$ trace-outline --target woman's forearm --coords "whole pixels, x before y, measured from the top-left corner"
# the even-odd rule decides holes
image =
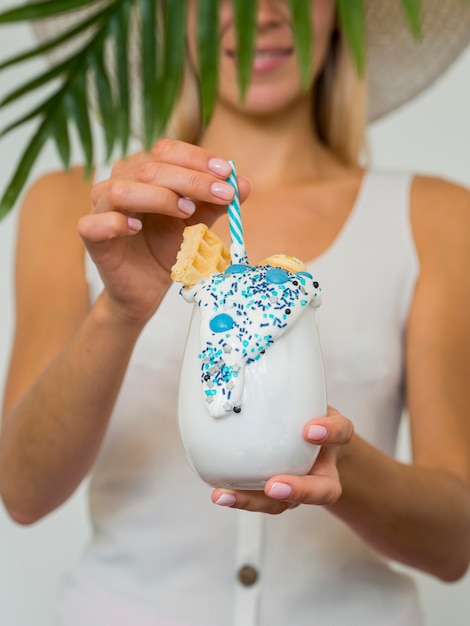
[[[470,486],[451,472],[400,463],[382,453],[355,435],[353,441],[344,451],[338,466],[343,492],[338,502],[330,507],[331,511],[349,525],[368,543],[386,556],[410,566],[418,568],[444,580],[456,580],[464,574],[470,561]]]
[[[98,452],[135,343],[142,329],[142,325],[132,325],[111,314],[105,295],[100,297],[73,338],[60,352],[5,417],[0,440],[0,489],[5,506],[13,518],[20,523],[32,523],[54,509],[67,499],[90,470]]]

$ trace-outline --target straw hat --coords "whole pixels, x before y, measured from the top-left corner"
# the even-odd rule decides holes
[[[367,57],[368,93],[368,113],[369,121],[374,121],[407,102],[432,84],[451,64],[463,51],[470,42],[470,3],[459,0],[423,0],[423,39],[419,42],[415,41],[408,28],[399,0],[366,0]],[[32,26],[39,41],[45,41],[98,9],[96,4],[91,8],[78,10],[53,19],[39,21]],[[52,61],[64,58],[64,54],[71,51],[74,47],[49,55]],[[138,93],[138,89],[133,89],[133,93]],[[137,65],[137,52],[134,61]]]

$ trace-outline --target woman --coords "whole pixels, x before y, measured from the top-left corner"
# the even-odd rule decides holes
[[[171,140],[159,141],[149,154],[139,153],[115,164],[110,175],[98,171],[94,186],[83,183],[81,170],[47,176],[32,187],[22,209],[18,249],[18,323],[4,405],[5,422],[0,443],[0,487],[6,507],[19,523],[32,523],[61,504],[91,470],[90,508],[95,530],[93,541],[64,587],[59,624],[165,625],[276,624],[420,624],[413,582],[390,566],[389,558],[449,581],[463,576],[470,558],[470,438],[468,417],[470,361],[470,288],[465,272],[470,256],[470,196],[467,190],[440,180],[363,170],[358,164],[362,84],[356,82],[339,119],[348,111],[355,122],[342,128],[321,106],[354,76],[343,55],[336,61],[344,75],[332,88],[325,74],[340,46],[332,0],[317,0],[313,5],[315,44],[314,88],[306,95],[300,87],[286,2],[260,1],[253,77],[245,104],[239,102],[234,69],[235,35],[230,2],[222,2],[219,97],[213,118],[194,144]],[[185,461],[176,429],[175,410],[178,369],[190,312],[168,277],[186,224],[204,221],[227,240],[225,206],[234,193],[224,181],[229,172],[227,158],[236,160],[239,180],[247,249],[253,263],[279,250],[303,258],[322,284],[325,296],[320,319],[330,402],[337,408],[305,425],[304,438],[324,447],[308,477],[274,476],[261,493],[214,489],[211,497]],[[414,463],[405,466],[392,458],[404,396],[411,418]],[[195,65],[193,4],[188,54]]]

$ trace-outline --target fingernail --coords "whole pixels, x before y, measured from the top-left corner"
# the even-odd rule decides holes
[[[194,202],[186,198],[180,197],[178,200],[178,207],[181,212],[189,216],[193,214],[196,208],[196,206]]]
[[[277,498],[283,499],[289,497],[292,493],[292,489],[288,484],[278,482],[274,482],[268,492],[268,495],[272,497]]]
[[[227,506],[229,507],[234,505],[236,501],[236,496],[232,494],[224,493],[219,496],[219,497],[215,502],[215,504],[222,506]]]
[[[208,163],[208,166],[211,171],[223,177],[228,177],[231,172],[231,168],[230,164],[222,159],[218,158],[211,158]]]
[[[128,220],[128,228],[136,232],[140,231],[142,228],[142,221],[138,219],[133,217],[129,217]]]
[[[313,425],[308,428],[307,439],[315,441],[322,441],[328,436],[328,432],[325,426],[319,425]]]
[[[219,182],[221,183],[213,183],[210,188],[213,195],[223,200],[232,200],[234,196],[234,190],[232,186],[227,183]]]

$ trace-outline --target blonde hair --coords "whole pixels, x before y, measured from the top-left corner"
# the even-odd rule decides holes
[[[366,147],[366,125],[367,115],[366,92],[366,80],[358,75],[345,42],[339,31],[335,31],[332,35],[329,51],[323,68],[314,85],[314,116],[316,129],[319,137],[336,155],[340,160],[349,165],[358,165]]]
[[[359,78],[343,38],[337,30],[332,35],[331,43],[325,64],[313,87],[314,93],[314,110],[313,114],[316,131],[319,137],[334,153],[340,160],[349,165],[358,165],[365,149],[366,109],[366,95],[365,80]],[[169,137],[196,144],[202,131],[200,116],[200,99],[197,78],[191,64],[187,62],[183,78],[180,95],[165,133]]]

